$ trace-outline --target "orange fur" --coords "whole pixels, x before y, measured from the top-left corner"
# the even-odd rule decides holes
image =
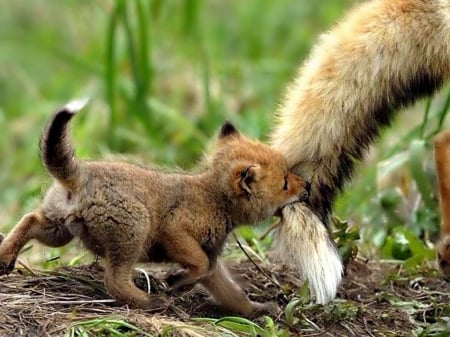
[[[436,90],[450,77],[450,0],[371,0],[357,7],[329,32],[321,37],[290,87],[277,113],[277,122],[271,136],[271,145],[285,155],[290,169],[312,181],[312,187],[309,205],[297,205],[284,209],[283,223],[279,226],[276,239],[279,256],[287,262],[296,266],[307,279],[319,303],[325,303],[335,296],[342,274],[342,264],[327,229],[333,201],[353,173],[356,163],[363,158],[368,147],[378,135],[381,128],[389,125],[395,111]]]
[[[434,154],[439,191],[441,216],[441,237],[436,247],[438,264],[445,275],[450,277],[450,130],[443,131],[434,138]]]

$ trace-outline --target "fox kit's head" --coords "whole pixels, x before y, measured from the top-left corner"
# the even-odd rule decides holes
[[[288,204],[299,201],[305,201],[308,197],[310,184],[298,176],[288,171],[287,162],[283,155],[279,152],[260,142],[248,139],[242,135],[229,123],[225,123],[220,130],[213,153],[209,159],[209,166],[216,172],[218,188],[223,192],[227,202],[227,209],[236,224],[252,224],[274,215],[276,211]]]

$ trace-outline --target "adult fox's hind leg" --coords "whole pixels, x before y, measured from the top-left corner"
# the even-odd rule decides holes
[[[440,199],[441,221],[441,238],[437,245],[437,255],[438,263],[441,269],[446,276],[450,276],[450,130],[445,130],[437,135],[434,139],[434,154],[439,191]]]
[[[21,250],[28,241],[32,239],[36,239],[41,242],[49,246],[56,247],[64,246],[73,239],[73,235],[66,228],[63,223],[54,222],[45,217],[40,209],[38,209],[23,216],[13,229],[6,237],[0,236],[0,275],[9,274],[13,269],[17,258]]]

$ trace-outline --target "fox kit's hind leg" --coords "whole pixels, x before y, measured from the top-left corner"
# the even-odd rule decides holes
[[[65,245],[73,239],[73,236],[62,223],[52,222],[43,215],[40,209],[39,209],[25,215],[13,229],[6,238],[0,237],[0,275],[9,274],[14,267],[15,262],[20,251],[29,240],[35,239],[49,246],[58,247]]]
[[[436,136],[434,140],[435,158],[436,171],[438,180],[440,199],[441,221],[441,238],[437,245],[437,255],[439,266],[445,275],[450,276],[450,130],[445,130]]]
[[[231,312],[238,313],[247,316],[251,316],[255,314],[263,312],[267,313],[276,314],[279,309],[275,303],[258,303],[249,300],[245,293],[232,278],[225,266],[224,266],[218,261],[216,265],[206,277],[200,281],[200,282],[217,302],[225,309]]]

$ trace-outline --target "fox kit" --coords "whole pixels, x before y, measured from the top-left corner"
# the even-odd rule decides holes
[[[290,170],[312,181],[312,193],[308,204],[298,204],[283,209],[283,220],[277,231],[276,239],[280,257],[289,263],[294,264],[307,279],[318,303],[324,303],[335,297],[342,273],[342,263],[328,230],[329,215],[335,197],[353,173],[355,163],[359,161],[382,127],[389,125],[395,111],[413,102],[417,99],[435,92],[450,76],[450,0],[375,0],[365,2],[354,10],[327,34],[322,36],[309,57],[300,69],[297,77],[289,88],[277,114],[277,122],[271,135],[271,145],[285,155]]]
[[[241,224],[253,224],[271,216],[281,208],[291,203],[305,200],[309,193],[309,184],[296,175],[288,172],[286,160],[279,152],[262,143],[245,138],[229,122],[223,125],[210,154],[205,157],[204,168],[197,173],[166,173],[152,169],[147,169],[120,162],[82,161],[74,157],[74,152],[68,138],[68,124],[78,107],[70,103],[56,112],[42,135],[40,146],[42,160],[47,170],[54,177],[54,182],[46,194],[41,207],[25,215],[0,245],[0,275],[11,272],[19,252],[27,241],[35,239],[49,246],[57,247],[65,245],[78,236],[86,247],[105,261],[105,288],[120,303],[141,308],[157,308],[166,302],[163,295],[149,295],[136,287],[132,280],[133,265],[138,262],[167,261],[179,263],[184,269],[178,276],[173,287],[200,283],[225,310],[245,315],[251,315],[261,310],[270,310],[271,305],[252,302],[232,279],[223,265],[217,260],[229,232]]]

